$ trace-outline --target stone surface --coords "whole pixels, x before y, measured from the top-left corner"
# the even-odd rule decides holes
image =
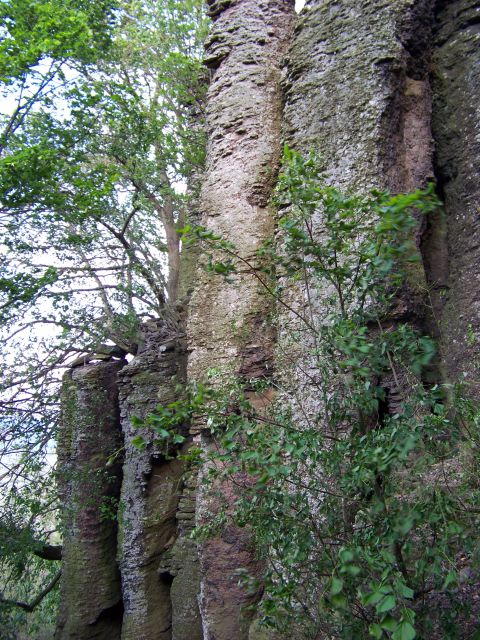
[[[229,7],[218,14],[207,43],[206,63],[215,69],[209,92],[207,109],[208,143],[207,164],[200,202],[204,225],[219,235],[234,242],[240,255],[248,261],[273,230],[273,217],[268,203],[278,170],[281,146],[279,133],[281,124],[280,65],[293,15],[293,3],[287,0],[252,1],[241,0],[221,4]],[[261,318],[266,308],[262,288],[253,276],[247,275],[248,267],[244,265],[241,273],[229,285],[220,278],[212,279],[199,269],[195,293],[192,300],[188,325],[189,347],[192,351],[189,361],[189,370],[194,377],[203,376],[210,367],[223,363],[230,368],[238,368],[238,361],[245,346],[245,338],[234,339],[248,331],[253,317]],[[209,3],[213,7],[220,3]]]
[[[327,182],[347,192],[364,192],[373,188],[388,189],[395,193],[423,187],[433,178],[433,149],[431,129],[431,92],[429,73],[433,11],[433,1],[426,0],[374,0],[370,2],[310,0],[298,20],[287,61],[284,84],[285,98],[284,139],[291,147],[304,153],[314,150],[321,159],[319,170],[325,172]],[[307,335],[292,346],[288,344],[290,335],[304,330],[290,314],[280,309],[283,318],[277,355],[278,365],[294,383],[300,421],[305,420],[305,411],[315,414],[320,410],[308,378],[315,377],[315,366],[309,359],[312,336]],[[410,322],[422,330],[428,308],[427,287],[424,265],[421,261],[416,267],[409,266],[405,283],[398,296],[387,323]],[[287,283],[288,302],[302,313],[313,313],[319,323],[324,315],[324,299],[330,291],[307,292],[301,284]],[[385,378],[382,383],[392,401],[389,408],[394,414],[400,395],[393,380]],[[414,239],[419,252],[426,223],[419,219]],[[319,214],[314,222],[314,233],[322,234],[322,220]],[[288,363],[297,362],[293,369]]]
[[[133,427],[131,420],[134,416],[142,420],[160,404],[166,404],[176,399],[176,385],[184,381],[185,369],[185,349],[182,336],[174,334],[161,323],[152,321],[143,326],[144,340],[136,357],[121,373],[119,386],[120,392],[121,421],[125,440],[125,458],[120,510],[119,558],[125,611],[122,630],[122,640],[196,640],[202,638],[197,604],[198,582],[198,566],[195,545],[183,545],[181,554],[172,553],[172,547],[178,548],[184,528],[178,522],[184,500],[184,464],[178,459],[167,459],[161,446],[155,443],[155,435],[152,429]],[[131,443],[136,435],[142,435],[147,447],[141,451]]]
[[[302,151],[316,150],[322,157],[331,182],[344,188],[361,189],[372,187],[388,187],[394,190],[406,190],[422,184],[433,175],[431,166],[430,101],[427,60],[420,59],[427,45],[416,52],[413,44],[423,40],[428,45],[430,2],[406,0],[374,0],[370,2],[347,0],[341,2],[310,1],[298,21],[288,61],[286,78],[285,139],[295,148]]]
[[[447,375],[455,381],[465,371],[478,392],[478,372],[480,349],[480,266],[478,249],[480,241],[479,209],[480,187],[478,168],[480,152],[480,2],[476,0],[437,1],[436,24],[432,69],[434,97],[433,128],[436,152],[436,172],[445,202],[445,217],[442,224],[433,229],[431,284],[436,294],[437,319],[440,326],[442,354],[445,360]],[[443,260],[432,260],[440,252]],[[444,255],[448,253],[448,264]]]
[[[214,22],[207,44],[206,63],[213,71],[207,106],[208,145],[206,170],[200,200],[203,224],[224,239],[232,241],[243,261],[230,282],[208,276],[198,269],[196,288],[191,300],[188,324],[189,350],[188,376],[190,380],[203,380],[212,366],[247,378],[271,375],[272,336],[267,317],[271,301],[249,267],[248,262],[255,259],[255,252],[272,233],[274,222],[269,200],[277,176],[281,147],[280,137],[282,110],[280,86],[281,60],[288,42],[294,15],[294,2],[289,0],[248,0],[212,1],[207,3]],[[249,624],[248,615],[244,609],[258,598],[258,594],[248,595],[234,577],[234,570],[244,568],[255,575],[260,571],[247,531],[229,525],[221,534],[202,542],[200,552],[201,582],[200,606],[205,640],[247,640]],[[221,485],[205,489],[199,494],[197,518],[200,523],[220,509],[231,509],[235,497],[230,486]],[[202,445],[207,451],[210,445],[205,433],[202,437]]]
[[[87,365],[70,370],[64,376],[62,390],[62,427],[58,439],[59,487],[63,508],[62,523],[64,532],[60,608],[55,640],[119,640],[122,617],[122,604],[119,573],[116,558],[117,523],[115,517],[120,490],[122,437],[119,418],[117,376],[126,362],[121,360]]]
[[[285,103],[284,140],[293,148],[304,153],[314,151],[321,159],[318,169],[325,173],[326,181],[346,192],[362,193],[374,188],[402,192],[425,186],[433,177],[433,146],[431,130],[432,93],[429,78],[429,58],[431,47],[434,3],[428,0],[372,0],[366,3],[355,0],[310,0],[298,20],[288,55],[284,78]],[[279,373],[281,394],[292,410],[298,427],[315,424],[321,429],[324,412],[316,383],[320,375],[314,358],[315,336],[291,312],[279,306],[279,338],[276,351],[276,368]],[[419,261],[417,269],[410,269],[393,307],[382,322],[389,327],[407,322],[423,330],[427,308],[427,284],[423,263]],[[329,322],[326,301],[334,292],[330,289],[282,279],[289,305],[316,323]],[[404,401],[409,386],[402,384],[405,372],[396,364],[396,376],[385,374],[376,382],[384,388],[387,400],[385,409],[394,415]],[[315,612],[319,596],[313,581],[305,597],[309,610]],[[339,393],[341,382],[333,377],[322,381],[320,387],[332,394]],[[414,239],[419,252],[426,222],[419,218]],[[313,220],[313,233],[320,238],[324,228],[320,211]],[[303,629],[292,629],[290,638],[302,637]],[[326,477],[322,480],[327,487],[333,479]],[[278,246],[282,246],[282,236],[278,233]],[[314,511],[317,497],[311,497]],[[319,546],[318,554],[325,551]]]

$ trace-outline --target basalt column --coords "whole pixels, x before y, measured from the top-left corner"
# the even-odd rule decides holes
[[[423,187],[433,178],[431,126],[431,91],[429,79],[429,64],[434,4],[429,0],[383,0],[330,2],[326,0],[310,0],[298,20],[288,59],[285,87],[286,94],[284,137],[290,146],[301,152],[315,151],[321,159],[319,170],[325,172],[327,182],[345,191],[366,192],[373,188],[388,189],[395,193]],[[398,295],[389,317],[384,319],[387,326],[406,321],[423,331],[427,310],[427,286],[423,264],[419,262],[416,266],[408,268],[405,285]],[[297,372],[295,376],[300,407],[316,412],[319,408],[307,376]],[[389,399],[389,410],[394,414],[398,407],[399,390],[394,379],[381,381]],[[288,287],[292,304],[301,310],[307,305],[306,292],[292,282]],[[306,364],[309,350],[308,340],[285,358]],[[322,300],[331,293],[320,291],[308,304],[313,306],[317,319],[321,318],[324,306]],[[425,222],[419,218],[415,241],[419,249]],[[314,221],[315,233],[322,233],[322,220],[319,214]],[[285,317],[286,326],[292,326],[292,319]]]
[[[191,494],[191,479],[180,460],[176,458],[172,450],[169,456],[160,443],[156,443],[157,436],[152,428],[135,426],[131,419],[143,420],[160,404],[168,404],[176,399],[176,385],[185,380],[185,348],[181,336],[165,326],[161,321],[151,321],[142,327],[143,339],[137,355],[121,372],[119,385],[120,393],[121,421],[125,440],[125,459],[119,518],[120,522],[119,555],[125,611],[122,630],[122,640],[202,640],[197,601],[199,586],[197,549],[187,535],[193,524],[194,510]],[[143,437],[143,445],[135,445],[135,436]]]
[[[56,640],[119,640],[122,620],[122,603],[119,573],[116,560],[117,531],[116,510],[120,492],[122,436],[119,417],[117,375],[126,362],[121,360],[83,365],[65,373],[62,390],[62,427],[59,434],[58,450],[59,468],[59,487],[63,510],[63,540],[61,595]]]
[[[213,24],[206,51],[206,64],[213,71],[207,108],[208,144],[206,171],[200,201],[202,224],[219,236],[234,243],[239,255],[246,260],[255,260],[255,252],[273,231],[273,217],[269,202],[279,166],[282,105],[280,89],[280,66],[290,35],[293,17],[294,0],[209,0],[208,5]],[[246,270],[237,272],[229,281],[209,277],[200,268],[190,307],[188,329],[190,355],[188,369],[189,380],[202,380],[212,367],[248,378],[268,376],[271,370],[272,347],[267,318],[270,302],[254,276]],[[229,526],[223,533],[202,543],[200,551],[201,571],[201,591],[200,604],[205,640],[242,640],[248,636],[248,621],[241,610],[253,600],[237,583],[233,572],[242,566],[254,574],[258,570],[247,532]],[[197,518],[201,523],[207,511],[219,508],[213,499],[214,489],[199,492]],[[216,487],[230,506],[234,500],[232,487]],[[202,436],[202,445],[208,449],[210,439],[200,424],[196,425]]]
[[[479,169],[480,145],[480,2],[476,0],[437,0],[436,5],[436,20],[432,72],[434,97],[433,106],[433,132],[435,141],[437,178],[445,204],[445,220],[443,225],[431,224],[429,249],[432,260],[431,286],[435,296],[437,319],[440,328],[442,354],[445,359],[447,373],[452,381],[461,377],[463,372],[467,373],[469,383],[475,384],[477,397],[480,390],[478,379],[480,348],[480,264],[479,255],[480,233],[480,190]],[[448,265],[445,260],[438,264],[439,246],[445,255],[445,235],[448,249]]]

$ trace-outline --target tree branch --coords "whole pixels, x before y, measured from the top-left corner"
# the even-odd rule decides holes
[[[0,596],[0,604],[4,604],[17,607],[22,609],[30,613],[34,610],[53,589],[55,587],[61,576],[61,570],[59,570],[51,581],[35,598],[30,604],[20,601],[10,599],[6,599]]]
[[[52,561],[60,561],[62,558],[62,545],[53,545],[45,544],[40,546],[33,551],[34,555],[45,560]]]

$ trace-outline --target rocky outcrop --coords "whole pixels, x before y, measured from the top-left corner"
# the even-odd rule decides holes
[[[478,252],[480,238],[479,213],[480,187],[478,176],[478,162],[480,154],[480,113],[478,107],[480,103],[480,2],[476,0],[437,0],[434,45],[432,60],[433,108],[433,133],[435,140],[437,178],[445,204],[444,218],[432,220],[429,230],[430,282],[447,376],[452,380],[458,379],[465,372],[478,393],[478,357],[480,353],[480,276]]]
[[[431,130],[432,95],[429,77],[429,55],[431,48],[433,4],[430,0],[376,0],[369,2],[349,0],[339,3],[311,0],[298,20],[288,58],[284,85],[285,95],[284,139],[292,148],[307,153],[313,150],[321,160],[318,170],[324,172],[327,182],[347,192],[367,192],[373,188],[390,190],[394,193],[410,191],[424,186],[433,179],[433,144]],[[289,346],[281,340],[277,354],[279,366],[294,383],[300,421],[307,406],[314,415],[320,409],[310,382],[316,366],[310,360],[311,346],[308,335],[302,343]],[[422,330],[426,322],[428,302],[425,268],[421,261],[414,267],[408,266],[407,278],[385,323],[409,322]],[[322,290],[307,300],[307,292],[299,283],[285,283],[291,305],[301,310],[308,307],[320,323],[327,305],[322,300],[331,293]],[[396,413],[400,395],[397,382],[386,377],[380,382],[390,400],[389,412]],[[296,321],[283,308],[280,335],[289,335],[298,330]],[[419,217],[414,240],[419,251],[427,221]],[[314,233],[322,233],[322,220],[320,214],[314,221]]]
[[[194,640],[202,638],[197,603],[198,581],[198,561],[195,547],[189,539],[185,539],[188,529],[184,524],[184,513],[193,520],[194,507],[191,503],[191,488],[188,481],[184,481],[184,465],[180,460],[166,454],[165,448],[156,441],[157,436],[151,427],[134,427],[132,418],[143,420],[160,404],[166,404],[176,399],[176,386],[185,380],[185,347],[181,336],[175,334],[160,322],[153,321],[143,326],[144,339],[134,360],[122,370],[119,381],[121,418],[125,444],[125,458],[120,510],[119,562],[121,570],[123,599],[125,610],[122,629],[122,640]],[[133,441],[138,434],[144,438],[144,447],[134,446]]]
[[[207,122],[209,140],[205,176],[200,199],[203,225],[226,240],[231,240],[244,263],[228,282],[220,278],[210,278],[200,269],[197,274],[196,288],[191,301],[188,325],[189,349],[188,375],[190,380],[203,380],[210,368],[217,367],[227,373],[238,373],[246,378],[270,376],[272,349],[271,330],[266,321],[270,302],[248,265],[265,239],[272,234],[274,221],[269,199],[276,180],[281,150],[280,136],[282,109],[280,86],[280,63],[288,43],[293,17],[293,0],[232,0],[207,2],[214,23],[207,43],[205,60],[213,75],[208,97]],[[246,607],[258,598],[258,594],[249,595],[237,582],[234,571],[243,567],[254,575],[258,574],[259,566],[247,531],[230,525],[226,530],[202,543],[200,548],[201,580],[200,606],[205,640],[247,639],[249,622]],[[212,488],[201,490],[198,499],[198,521],[202,523],[221,508],[230,509],[235,499],[233,487],[219,484]],[[202,432],[202,446],[208,451],[209,436],[198,423],[195,430]]]
[[[120,576],[116,560],[117,530],[116,514],[122,476],[122,437],[119,418],[117,374],[127,362],[120,360],[86,365],[68,371],[64,376],[62,391],[62,426],[58,443],[59,474],[58,481],[63,510],[62,525],[64,535],[62,557],[61,602],[55,638],[59,640],[120,640],[123,605],[121,593]]]
[[[387,0],[330,2],[326,0],[310,0],[296,28],[286,73],[285,138],[291,146],[304,152],[315,150],[321,157],[328,182],[345,190],[360,192],[375,187],[396,192],[414,190],[436,177],[439,194],[446,205],[428,218],[419,217],[414,239],[423,260],[409,273],[396,301],[382,322],[389,327],[405,322],[436,337],[441,351],[434,371],[422,372],[426,381],[459,381],[464,371],[478,397],[479,310],[478,233],[478,186],[480,70],[480,5],[479,1]],[[319,414],[319,404],[308,378],[316,375],[307,338],[283,362],[296,362],[287,375],[294,383],[298,416]],[[381,410],[396,414],[404,403],[401,388],[410,388],[387,373],[378,383],[385,389],[386,405]],[[316,318],[322,318],[322,297],[330,292],[320,291],[313,302],[307,301],[306,292],[296,284],[290,287],[291,302],[300,310],[310,305]],[[430,598],[432,637],[444,637],[436,628],[436,618],[445,615],[438,593]],[[461,614],[460,629],[467,635],[476,616],[475,605]],[[468,587],[461,587],[461,598],[469,599]],[[320,214],[315,221],[317,232],[321,232],[322,222]],[[284,312],[282,324],[293,323]],[[472,577],[471,590],[477,588]]]
[[[425,275],[417,271],[417,290],[424,293],[415,304],[414,314],[421,316],[440,343],[444,368],[443,376],[456,381],[464,371],[474,380],[479,342],[477,227],[478,182],[474,168],[479,155],[478,108],[480,82],[478,68],[480,4],[475,0],[429,0],[403,1],[380,0],[364,3],[353,0],[337,3],[311,0],[297,24],[289,61],[286,85],[285,136],[292,146],[304,151],[315,149],[324,157],[324,166],[332,183],[349,188],[387,187],[395,191],[406,191],[423,186],[430,178],[435,178],[446,208],[419,222],[417,243],[422,252]]]
[[[332,184],[353,189],[373,187],[388,187],[395,190],[409,189],[432,177],[428,69],[425,61],[416,61],[410,43],[415,42],[422,51],[421,38],[428,45],[429,23],[424,14],[429,12],[428,2],[377,0],[370,2],[347,1],[339,3],[310,2],[297,24],[290,54],[286,82],[285,137],[297,150],[315,150],[320,153]]]
[[[207,523],[222,510],[232,512],[239,489],[249,479],[239,474],[233,483],[217,480],[212,484],[202,484],[208,465],[199,474],[159,442],[153,429],[133,425],[132,418],[143,420],[158,406],[179,398],[177,384],[204,380],[211,368],[242,378],[247,390],[251,379],[270,379],[276,366],[276,382],[292,385],[299,415],[317,415],[319,401],[308,379],[314,372],[308,335],[291,347],[281,343],[297,321],[284,309],[277,310],[279,339],[271,327],[272,298],[254,273],[257,249],[275,233],[275,213],[269,203],[278,173],[282,141],[303,152],[317,151],[328,182],[344,190],[367,191],[373,187],[398,192],[422,187],[435,176],[446,207],[423,220],[419,217],[414,239],[423,260],[411,270],[386,323],[407,322],[438,337],[445,366],[431,375],[455,381],[464,371],[475,381],[480,349],[480,298],[478,201],[480,197],[476,170],[480,149],[480,64],[480,0],[310,0],[293,30],[293,0],[207,0],[213,23],[204,58],[212,76],[207,108],[208,142],[207,166],[193,221],[235,245],[237,270],[226,279],[206,273],[199,247],[193,248],[183,260],[182,295],[190,297],[186,337],[160,321],[147,322],[137,356],[128,364],[123,360],[87,364],[68,371],[63,382],[63,426],[59,437],[60,489],[64,508],[63,580],[57,640],[241,640],[264,637],[246,608],[259,600],[261,592],[248,593],[235,578],[238,568],[261,578],[263,567],[255,554],[248,531],[231,524],[198,545],[190,536],[195,525]],[[322,315],[322,290],[309,301],[301,284],[283,281],[291,308],[306,309],[318,320]],[[192,441],[208,454],[212,443],[205,423],[182,426],[187,439],[179,452],[187,453]],[[395,381],[387,376],[378,383],[385,388],[391,414],[402,401]],[[225,260],[223,253],[210,246],[211,259]],[[175,309],[183,318],[187,310],[179,303]],[[315,232],[321,231],[322,219],[317,215]],[[139,434],[145,443],[132,444]]]

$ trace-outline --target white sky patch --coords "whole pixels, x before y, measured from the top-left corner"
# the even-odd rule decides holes
[[[295,4],[295,8],[296,12],[300,12],[303,8],[305,4],[306,0],[296,0]]]

